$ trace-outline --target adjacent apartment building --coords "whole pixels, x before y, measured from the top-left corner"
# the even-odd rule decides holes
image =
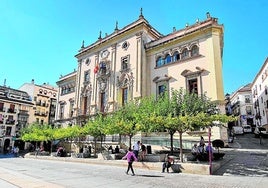
[[[121,28],[116,24],[113,32],[104,36],[100,33],[96,41],[89,45],[82,44],[81,48],[75,56],[78,62],[77,71],[62,77],[57,83],[60,89],[59,96],[59,106],[56,113],[56,121],[61,122],[66,119],[65,124],[82,124],[89,118],[99,112],[104,113],[112,112],[129,101],[135,99],[151,95],[158,95],[162,92],[182,88],[200,95],[204,93],[214,101],[219,101],[224,107],[224,94],[222,72],[222,66],[223,42],[224,30],[223,25],[218,23],[218,19],[213,17],[208,13],[203,21],[196,20],[195,24],[189,25],[187,24],[184,28],[177,30],[173,28],[172,32],[166,35],[162,34],[153,27],[144,17],[141,10],[140,14],[137,20]],[[218,138],[223,138],[221,128],[217,127],[214,136]]]
[[[76,80],[77,72],[75,69],[74,71],[66,75],[60,77],[59,81],[57,81],[58,91],[57,107],[56,110],[57,111],[55,124],[58,125],[65,127],[67,126],[74,125],[76,122],[75,116],[76,117],[74,113],[75,107],[74,109],[75,100]]]
[[[19,140],[20,133],[19,131],[27,125],[28,125],[29,121],[30,110],[33,106],[32,100],[28,93],[26,92],[14,89],[4,86],[0,86],[0,153],[6,153],[9,151],[10,147],[17,146],[21,149],[24,149],[24,143]]]
[[[249,125],[253,126],[254,124],[253,105],[251,87],[251,83],[248,84],[240,88],[229,96],[228,103],[226,104],[227,110],[227,114],[231,115],[231,114],[236,116],[240,118],[235,122],[236,127],[237,126]]]
[[[27,92],[30,96],[34,104],[33,108],[31,109],[30,110],[29,119],[29,123],[33,123],[35,122],[41,124],[48,124],[53,125],[55,120],[55,114],[57,102],[58,92],[58,88],[50,85],[46,83],[39,85],[34,83],[34,80],[32,80],[31,83],[24,83],[19,89],[19,90]]]
[[[255,78],[253,81],[251,88],[253,98],[254,112],[254,122],[256,126],[267,126],[268,122],[268,59],[267,57],[263,65],[260,70],[255,77]]]

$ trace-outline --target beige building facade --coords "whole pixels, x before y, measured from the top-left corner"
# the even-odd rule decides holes
[[[201,21],[197,20],[193,25],[187,25],[183,28],[179,30],[173,28],[173,32],[167,35],[163,35],[152,26],[148,22],[143,15],[142,10],[137,20],[122,28],[118,28],[118,24],[116,22],[114,32],[108,35],[102,36],[101,32],[96,42],[86,46],[83,41],[81,48],[75,56],[78,63],[75,81],[75,92],[65,96],[59,95],[59,104],[63,101],[69,104],[70,99],[74,98],[72,110],[74,124],[82,124],[92,116],[99,112],[104,113],[109,113],[114,111],[129,101],[135,99],[151,95],[158,95],[162,92],[174,89],[178,90],[182,88],[200,95],[205,94],[214,101],[218,101],[223,105],[219,108],[224,112],[224,94],[222,72],[223,61],[222,63],[224,29],[223,25],[219,24],[217,18],[212,17],[207,12],[205,20]],[[220,127],[213,128],[215,138],[222,138],[227,140],[226,131],[221,131]],[[58,86],[62,89],[69,80],[68,76],[61,78],[58,82]],[[61,112],[58,107],[57,114],[57,121],[61,120],[59,117]]]
[[[219,101],[224,101],[223,83],[222,76],[223,31],[223,26],[219,24],[217,19],[207,14],[207,19],[184,28],[180,30],[175,30],[171,33],[165,36],[151,26],[141,13],[138,19],[132,23],[120,29],[116,26],[113,33],[102,38],[101,34],[96,42],[88,46],[83,45],[76,56],[78,63],[76,82],[77,87],[75,95],[75,111],[77,115],[92,115],[98,112],[110,112],[121,106],[126,102],[135,98],[151,95],[156,95],[166,90],[185,88],[190,91],[200,94],[206,93],[212,100]]]
[[[57,103],[56,114],[55,120],[56,118],[55,124],[58,125],[65,127],[71,125],[75,124],[76,122],[74,111],[75,98],[76,82],[77,71],[75,69],[74,71],[66,75],[60,77],[59,81],[57,81],[58,91],[58,96]]]
[[[54,124],[57,101],[58,93],[58,88],[55,87],[45,83],[41,85],[35,84],[34,80],[32,80],[31,83],[24,83],[19,89],[19,90],[27,92],[30,96],[34,104],[33,108],[30,110],[29,115],[29,122],[30,124],[35,122],[41,124],[50,124],[50,125]]]

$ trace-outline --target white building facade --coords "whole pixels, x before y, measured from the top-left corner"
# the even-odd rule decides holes
[[[251,90],[252,90],[253,101],[254,109],[254,113],[255,119],[254,117],[254,122],[256,126],[263,126],[267,125],[268,119],[268,58],[267,58],[264,63],[260,70],[256,76],[252,84]]]
[[[230,98],[231,108],[232,114],[240,118],[238,120],[236,123],[237,126],[250,125],[252,126],[254,123],[254,117],[252,95],[251,88],[251,84],[248,84],[240,88],[231,95]]]

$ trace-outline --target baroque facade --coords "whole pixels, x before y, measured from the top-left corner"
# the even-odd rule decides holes
[[[208,12],[204,21],[197,20],[193,25],[187,25],[178,31],[174,28],[170,34],[163,35],[152,26],[149,23],[144,17],[141,10],[140,14],[137,20],[119,30],[117,22],[113,33],[102,36],[101,31],[98,38],[94,43],[87,46],[83,43],[81,48],[75,56],[78,62],[75,80],[75,91],[65,99],[60,93],[59,99],[60,103],[68,100],[74,98],[72,109],[73,117],[73,123],[79,124],[84,122],[89,118],[99,112],[104,113],[110,113],[131,100],[151,95],[158,95],[164,91],[178,90],[182,88],[198,94],[205,94],[214,101],[217,101],[224,105],[224,94],[222,72],[223,36],[224,31],[223,25],[219,24],[217,18],[211,17]],[[58,81],[61,94],[64,89],[64,82],[65,78]],[[56,115],[57,122],[60,118],[61,111],[58,107]]]

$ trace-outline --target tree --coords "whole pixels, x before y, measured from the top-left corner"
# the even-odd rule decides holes
[[[105,131],[105,118],[102,114],[98,114],[98,115],[88,121],[85,125],[82,130],[83,134],[88,134],[94,137],[94,156],[96,156],[97,140],[98,137],[102,137],[104,135]]]
[[[141,130],[141,125],[139,124],[141,116],[139,113],[142,111],[139,111],[139,101],[130,101],[130,102],[126,104],[122,107],[117,110],[112,116],[112,122],[109,127],[110,131],[110,132],[115,133],[119,133],[117,134],[129,136],[129,147],[131,147],[131,140],[134,135]]]

